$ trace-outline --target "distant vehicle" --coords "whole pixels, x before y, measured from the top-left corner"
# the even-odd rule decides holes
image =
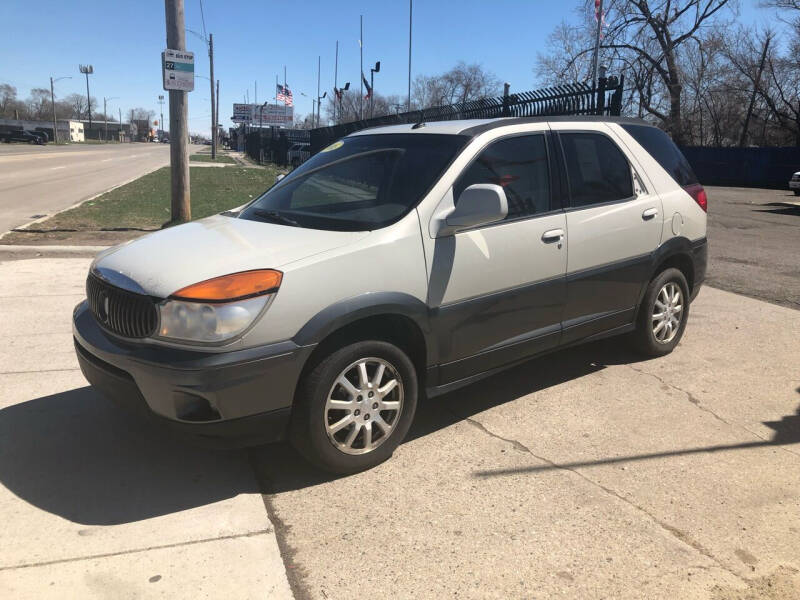
[[[32,130],[28,132],[38,137],[42,140],[42,144],[45,144],[49,142],[49,137],[46,132],[41,131],[37,130]]]
[[[306,143],[294,143],[289,149],[287,153],[287,160],[292,167],[295,168],[310,158],[310,144]]]
[[[25,142],[33,144],[43,145],[45,142],[43,138],[29,131],[23,130],[15,130],[13,131],[8,131],[0,133],[0,139],[6,143],[15,142]]]
[[[789,182],[789,188],[793,191],[796,196],[800,196],[800,171],[793,173],[792,179]]]
[[[162,143],[169,143],[170,141],[168,137],[164,136],[160,139],[161,144]]]

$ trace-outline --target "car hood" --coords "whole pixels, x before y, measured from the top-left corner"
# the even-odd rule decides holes
[[[315,230],[235,218],[217,215],[150,234],[100,253],[92,266],[111,282],[140,292],[159,297],[166,297],[183,287],[211,278],[241,271],[264,268],[278,269],[292,262],[354,242],[366,236],[368,232],[350,232]]]

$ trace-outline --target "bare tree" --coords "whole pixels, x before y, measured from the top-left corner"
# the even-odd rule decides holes
[[[412,95],[412,103],[415,108],[428,108],[433,106],[446,105],[470,101],[492,96],[500,95],[500,82],[493,73],[485,70],[478,64],[467,64],[462,61],[446,73],[436,76],[419,75],[413,82]]]
[[[7,83],[0,84],[0,116],[9,116],[8,111],[16,101],[17,97],[17,88]]]

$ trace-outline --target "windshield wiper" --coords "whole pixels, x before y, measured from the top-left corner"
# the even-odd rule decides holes
[[[293,226],[299,226],[299,223],[295,220],[278,212],[279,211],[260,209],[254,209],[253,212],[254,215],[268,221]]]

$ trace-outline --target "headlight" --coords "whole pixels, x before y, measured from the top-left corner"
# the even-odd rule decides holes
[[[158,337],[186,341],[205,343],[221,342],[239,335],[252,325],[271,300],[281,283],[282,273],[272,270],[259,270],[238,273],[212,279],[188,286],[177,291],[159,305],[160,321]]]

